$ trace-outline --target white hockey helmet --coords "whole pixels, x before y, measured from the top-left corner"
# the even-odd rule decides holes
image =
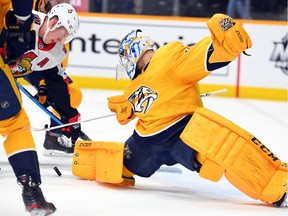
[[[52,31],[62,26],[68,31],[68,35],[63,41],[65,44],[70,42],[74,37],[78,31],[79,27],[79,18],[77,13],[73,6],[67,3],[60,3],[62,4],[55,5],[48,13],[48,20],[49,20],[56,16],[58,19],[57,23],[48,31]]]
[[[144,33],[139,29],[132,31],[125,36],[120,42],[119,49],[118,47],[119,63],[121,63],[117,65],[116,72],[116,79],[118,80],[123,77],[123,72],[127,74],[132,81],[135,77],[136,65],[138,61],[143,55],[147,50],[153,50],[154,46],[154,42],[148,35]]]

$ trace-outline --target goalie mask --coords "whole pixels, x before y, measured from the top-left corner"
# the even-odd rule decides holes
[[[116,69],[116,80],[118,80],[124,77],[123,74],[127,74],[131,81],[132,80],[136,77],[135,76],[136,67],[138,61],[143,55],[147,50],[153,50],[154,45],[154,41],[147,35],[143,33],[139,28],[138,30],[134,30],[125,36],[120,42],[119,49],[118,47],[119,63]]]
[[[62,3],[55,6],[48,12],[48,20],[50,20],[54,17],[57,17],[58,19],[57,23],[51,28],[48,25],[49,22],[47,22],[47,29],[44,35],[43,39],[45,40],[45,39],[49,32],[54,30],[62,26],[68,31],[68,36],[62,41],[66,44],[70,42],[73,39],[77,32],[79,28],[79,18],[77,13],[74,8],[70,4],[66,3]]]

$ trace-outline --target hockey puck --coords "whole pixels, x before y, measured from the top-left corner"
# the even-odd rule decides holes
[[[59,169],[55,166],[54,169],[58,176],[60,177],[62,174]]]

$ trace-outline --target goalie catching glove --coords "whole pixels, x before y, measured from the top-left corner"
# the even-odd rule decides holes
[[[30,16],[25,22],[20,21],[15,17],[14,12],[11,10],[7,12],[6,17],[6,25],[3,30],[4,32],[4,40],[6,43],[7,61],[8,65],[13,63],[20,58],[23,54],[29,50],[34,49],[35,49],[35,31],[30,29],[34,21],[34,16],[32,13]]]
[[[126,99],[124,95],[119,95],[115,96],[112,96],[107,98],[108,100],[108,106],[111,111],[111,112],[115,112],[117,115],[117,119],[120,124],[124,125],[128,123],[128,122],[132,120],[136,117],[133,111],[132,104]]]
[[[69,138],[71,137],[72,146],[73,145],[75,145],[75,143],[79,137],[79,136],[81,129],[81,124],[79,123],[77,123],[70,126],[63,127],[61,130],[64,135]],[[66,124],[67,123],[74,123],[80,121],[80,113],[77,112],[77,114],[69,118],[63,118],[62,116],[62,122]]]
[[[233,22],[232,18],[224,14],[215,14],[207,23],[209,29],[212,36],[213,44],[214,51],[209,59],[209,63],[223,62],[232,61],[238,57],[244,51],[252,46],[252,42],[248,34],[240,23]]]

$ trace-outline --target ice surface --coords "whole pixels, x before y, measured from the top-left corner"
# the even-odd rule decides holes
[[[98,183],[93,181],[82,180],[72,175],[71,171],[71,164],[72,158],[56,158],[42,156],[43,148],[44,131],[41,132],[33,132],[38,151],[43,183],[41,187],[46,198],[54,203],[58,210],[54,215],[63,216],[158,216],[176,216],[201,215],[205,216],[228,215],[235,216],[239,215],[282,216],[288,216],[288,209],[279,209],[268,206],[261,202],[252,199],[241,193],[223,178],[220,182],[214,183],[201,178],[196,174],[176,164],[175,168],[180,168],[183,173],[171,172],[158,172],[149,179],[136,177],[136,186],[131,188]],[[203,99],[205,106],[215,111],[229,119],[253,134],[274,153],[283,160],[288,161],[288,107],[286,102],[276,102],[257,100],[226,98],[212,96]],[[24,209],[21,194],[21,190],[8,163],[3,147],[0,151],[0,216],[14,216],[29,215]],[[82,130],[94,140],[109,141],[123,141],[130,136],[136,122],[132,122],[125,126],[119,125],[114,117],[88,122],[82,124]],[[120,93],[115,91],[83,90],[83,101],[79,109],[83,120],[109,114],[106,97]],[[23,100],[33,127],[42,128],[49,120],[45,113],[37,107],[23,94]],[[56,174],[53,167],[57,166],[62,174],[61,178]],[[28,90],[33,91],[28,86]]]

